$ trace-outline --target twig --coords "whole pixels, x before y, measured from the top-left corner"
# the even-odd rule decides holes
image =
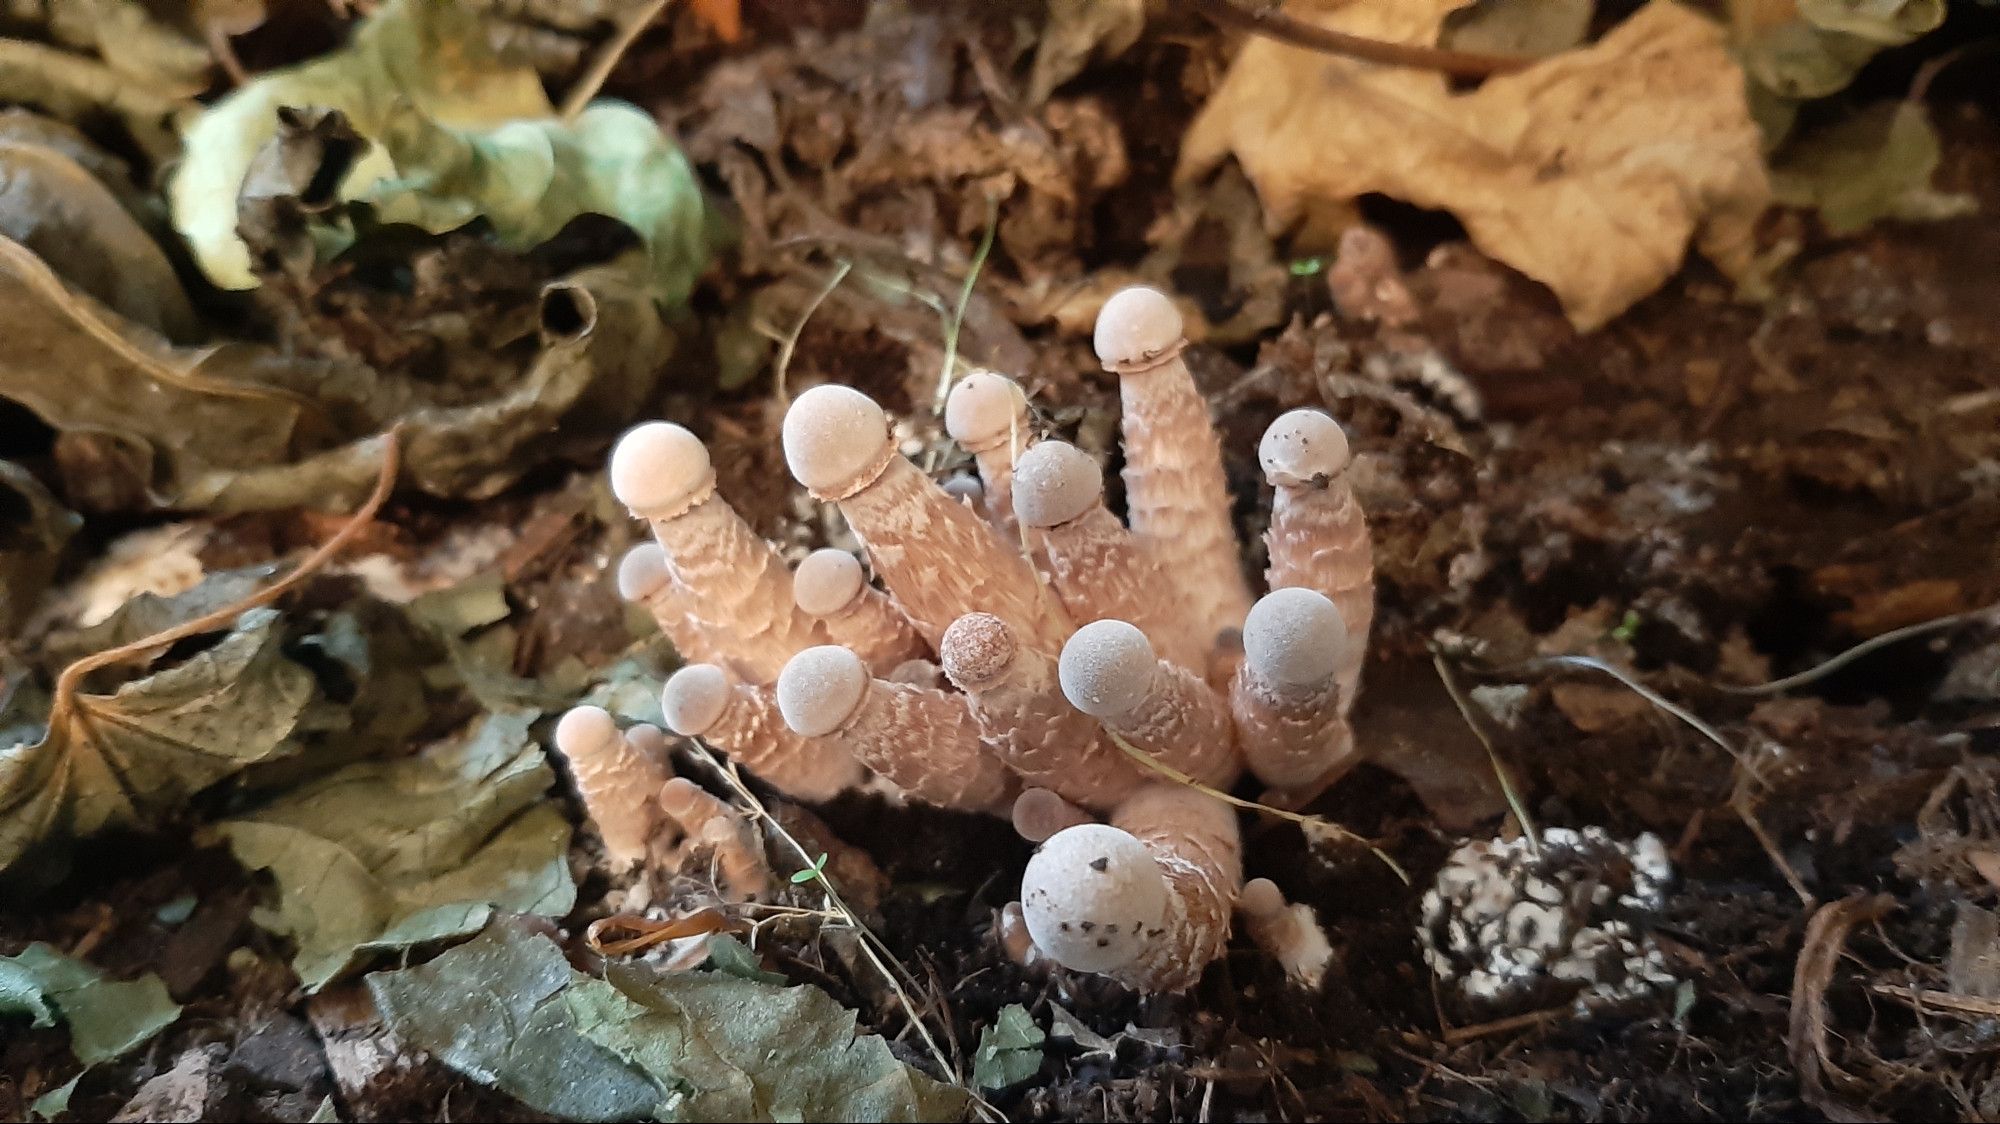
[[[803,869],[813,872],[809,881],[817,885],[826,898],[828,909],[859,936],[858,946],[892,991],[913,1026],[939,1066],[944,1078],[961,1089],[994,1120],[1005,1121],[1003,1116],[961,1080],[953,1064],[937,1042],[904,987],[902,979],[883,957],[894,957],[845,902],[812,853],[776,819],[742,779],[733,762],[726,765],[700,739],[689,739],[688,748],[719,774],[752,813],[795,853]]]
[[[1913,624],[1886,632],[1847,649],[1819,664],[1793,675],[1759,684],[1744,686],[1717,686],[1719,692],[1737,696],[1760,697],[1778,694],[1816,681],[1876,651],[1904,640],[1952,628],[1971,621],[1987,618],[2000,622],[2000,602],[1984,607]]]
[[[1482,1038],[1537,1026],[1571,1016],[1573,1010],[1567,1006],[1535,1011],[1463,1027],[1445,1027],[1441,1035],[1447,1044],[1456,1045]]]
[[[1333,838],[1364,846],[1406,885],[1411,884],[1411,878],[1403,867],[1382,849],[1351,830],[1323,818],[1303,814],[1236,797],[1204,784],[1187,774],[1169,765],[1107,728],[1105,732],[1122,751],[1134,760],[1171,780],[1235,807],[1280,818],[1298,824],[1309,838]]]
[[[1377,40],[1306,23],[1272,8],[1247,10],[1228,0],[1193,0],[1193,8],[1218,25],[1252,32],[1291,45],[1330,54],[1392,66],[1438,71],[1458,77],[1477,78],[1515,72],[1533,64],[1536,60]]]
[[[963,323],[975,285],[994,244],[998,221],[998,201],[989,197],[989,219],[985,233],[969,265],[955,305],[945,325],[944,336],[944,351],[938,387],[933,402],[933,415],[940,415],[944,409],[954,377],[959,339]]]
[[[651,0],[634,13],[602,48],[589,69],[566,94],[559,117],[565,122],[573,121],[597,94],[617,63],[648,25],[652,23],[667,6],[670,0]]]
[[[689,937],[727,931],[732,927],[732,920],[718,908],[704,908],[693,913],[666,921],[659,921],[637,915],[623,914],[604,917],[592,922],[585,932],[585,943],[594,951],[606,956],[623,956],[644,950],[658,944]],[[634,935],[618,939],[604,939],[608,931],[630,932]]]
[[[49,724],[51,729],[72,718],[83,679],[93,672],[225,626],[244,613],[274,602],[324,567],[370,524],[393,489],[400,464],[400,426],[385,434],[384,458],[374,491],[343,527],[283,578],[243,598],[194,619],[137,640],[78,659],[65,667],[57,679],[51,706]]]
[[[1929,1009],[1976,1018],[2000,1018],[2000,999],[1963,995],[1953,992],[1908,985],[1872,984],[1867,988],[1871,993],[1903,1001],[1920,1011]]]
[[[1442,652],[1433,651],[1434,666],[1449,695],[1464,719],[1484,748],[1507,803],[1522,831],[1532,857],[1539,858],[1541,853],[1539,831],[1526,809],[1511,775],[1495,745],[1473,713],[1469,700],[1462,693]]]
[[[807,324],[823,303],[851,272],[853,266],[851,261],[841,259],[832,274],[805,307],[790,333],[780,341],[780,348],[774,364],[774,393],[781,408],[788,407],[790,402],[787,383],[787,373],[798,342]]]

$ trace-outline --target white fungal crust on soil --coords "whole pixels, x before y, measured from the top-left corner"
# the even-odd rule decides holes
[[[671,775],[661,761],[633,746],[608,712],[596,706],[579,706],[562,715],[553,734],[556,747],[568,763],[579,792],[602,841],[607,862],[614,872],[623,871],[644,860],[658,827],[658,813],[650,797]]]
[[[1581,829],[1549,828],[1542,832],[1539,858],[1531,852],[1527,838],[1470,841],[1455,849],[1424,898],[1418,934],[1426,959],[1441,983],[1473,1009],[1504,1012],[1573,999],[1579,1012],[1629,1004],[1677,983],[1647,929],[1664,905],[1673,870],[1663,844],[1648,832],[1625,844],[1596,826]]]

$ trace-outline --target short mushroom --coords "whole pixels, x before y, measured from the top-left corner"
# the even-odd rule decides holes
[[[624,871],[644,861],[659,826],[657,811],[650,797],[670,775],[661,764],[633,747],[610,714],[597,706],[579,706],[562,715],[553,734],[556,746],[566,760],[590,818],[604,844],[605,857],[613,871]]]
[[[1231,687],[1230,704],[1246,765],[1265,784],[1294,793],[1290,803],[1306,802],[1356,763],[1338,677],[1350,638],[1341,614],[1330,599],[1310,588],[1275,589],[1257,602],[1247,616],[1242,634],[1244,654]]]
[[[909,622],[888,598],[868,584],[860,562],[846,551],[829,548],[813,552],[800,562],[793,574],[793,601],[804,614],[819,621],[833,642],[853,649],[875,673],[885,675],[905,661],[924,657],[929,650]]]
[[[740,682],[721,666],[696,663],[679,669],[666,681],[660,700],[669,729],[684,737],[698,737],[729,753],[738,763],[792,798],[821,803],[863,782],[863,768],[842,747],[799,736],[784,724],[777,707],[774,688]]]
[[[1099,720],[1105,728],[1171,767],[1207,785],[1225,787],[1238,775],[1237,756],[1226,703],[1201,679],[1187,669],[1159,659],[1145,634],[1127,621],[1099,620],[1078,629],[1063,648],[1057,671],[1063,692],[1074,707]]]

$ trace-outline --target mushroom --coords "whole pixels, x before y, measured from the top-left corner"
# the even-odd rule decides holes
[[[1021,912],[1036,949],[1068,969],[1102,974],[1143,992],[1180,992],[1192,986],[1228,943],[1231,905],[1241,882],[1240,837],[1234,814],[1218,800],[1179,785],[1153,785],[1139,791],[1121,807],[1110,825],[1084,824],[1062,830],[1045,841],[1029,863],[1022,882]]]
[[[1258,601],[1247,616],[1241,638],[1244,654],[1231,688],[1230,704],[1246,765],[1263,783],[1292,793],[1286,804],[1303,804],[1354,765],[1356,756],[1338,680],[1349,638],[1343,618],[1331,599],[1305,587],[1275,590]]]
[[[661,763],[632,745],[608,712],[596,706],[579,706],[562,715],[553,734],[556,746],[566,760],[590,818],[602,840],[607,861],[613,872],[623,872],[645,860],[651,843],[659,828],[658,811],[649,796],[671,775]]]
[[[981,370],[969,373],[953,385],[945,406],[945,428],[951,437],[974,456],[982,485],[986,515],[1004,541],[1014,541],[1017,534],[1012,482],[1018,458],[1034,441],[1028,399],[1018,384],[997,372]]]
[[[959,698],[941,690],[873,678],[856,653],[838,646],[817,646],[801,652],[788,663],[778,679],[776,697],[785,724],[802,737],[832,741],[916,799],[946,807],[990,811],[1003,810],[1013,795],[1011,776],[999,760],[986,750],[974,720]]]
[[[1226,787],[1235,780],[1239,767],[1227,708],[1220,696],[1190,670],[1159,659],[1144,633],[1128,622],[1108,619],[1087,624],[1073,635],[1061,653],[1057,674],[1063,693],[1076,708],[1097,719],[1108,730],[1175,769],[1211,787]]]
[[[688,779],[676,777],[657,790],[657,805],[666,817],[680,824],[686,837],[679,851],[684,873],[688,862],[703,851],[711,853],[720,876],[718,886],[728,901],[757,900],[770,891],[773,879],[758,829],[738,811]]]
[[[774,688],[737,681],[723,668],[713,664],[694,664],[679,669],[667,680],[660,699],[668,727],[681,736],[700,738],[724,750],[741,765],[789,796],[811,802],[824,802],[864,781],[863,768],[841,746],[799,736],[785,725],[779,713]]]
[[[970,613],[953,622],[940,643],[939,655],[945,674],[962,692],[989,745],[1027,784],[1051,790],[1054,795],[1094,808],[1109,809],[1149,778],[1142,767],[1115,745],[1095,719],[1071,706],[1061,692],[1054,659],[1020,645],[1012,629],[998,617],[985,613]]]
[[[1282,414],[1266,431],[1259,446],[1260,465],[1275,491],[1270,528],[1266,535],[1269,557],[1267,580],[1270,589],[1305,587],[1325,594],[1339,610],[1349,635],[1339,674],[1343,708],[1351,708],[1358,687],[1374,610],[1372,540],[1365,516],[1345,475],[1352,458],[1346,436],[1337,423],[1322,411],[1301,409]]]
[[[896,450],[882,409],[864,394],[844,386],[824,385],[809,389],[793,403],[782,425],[785,456],[793,475],[817,498],[835,503],[866,547],[873,566],[918,632],[935,648],[949,624],[966,611],[984,610],[1000,616],[1022,632],[1028,642],[1052,654],[1071,627],[1058,602],[1045,593],[1025,557],[1002,542],[977,515],[947,495]]]
[[[922,658],[929,652],[922,639],[888,598],[868,584],[860,563],[846,551],[829,548],[816,551],[803,560],[793,573],[793,601],[804,614],[817,620],[833,642],[853,649],[874,672],[885,675],[907,660]]]
[[[1058,832],[1077,825],[1094,822],[1090,814],[1050,790],[1042,788],[1027,788],[1014,800],[1011,812],[1011,822],[1017,833],[1030,842],[1042,842]]]
[[[1131,287],[1114,294],[1103,306],[1096,323],[1093,346],[1105,369],[1119,376],[1128,516],[1134,534],[1171,562],[1190,619],[1204,643],[1240,623],[1251,602],[1234,528],[1219,443],[1207,406],[1181,356],[1186,344],[1181,316],[1164,293],[1145,287]]]
[[[633,546],[621,559],[616,574],[617,589],[621,600],[645,607],[681,659],[711,660],[725,658],[714,641],[704,633],[690,611],[691,594],[672,573],[665,551],[656,541],[646,541]]]
[[[1365,223],[1356,223],[1341,233],[1335,258],[1327,273],[1328,288],[1336,309],[1348,319],[1379,323],[1388,328],[1403,328],[1418,320],[1420,313],[1399,265],[1395,246],[1382,231]]]
[[[1323,983],[1334,953],[1326,935],[1309,906],[1302,903],[1288,905],[1278,887],[1268,879],[1258,878],[1245,884],[1237,900],[1236,909],[1244,918],[1252,940],[1275,959],[1292,980],[1308,990],[1318,990]]]
[[[1182,607],[1160,593],[1172,586],[1156,553],[1147,550],[1102,503],[1103,471],[1092,458],[1068,442],[1050,440],[1039,443],[1020,457],[1015,476],[1015,507],[1018,518],[1030,530],[1056,592],[1073,618],[1086,621],[1110,617],[1138,623],[1167,659],[1193,671],[1204,672],[1213,637],[1189,626]]]
[[[706,448],[688,429],[665,422],[651,422],[629,431],[615,446],[610,465],[611,486],[618,499],[638,517],[648,520],[667,557],[671,572],[689,592],[684,608],[705,636],[728,639],[724,661],[751,681],[769,682],[792,654],[823,639],[813,622],[793,606],[788,569],[773,547],[760,538],[715,491],[715,477]]]

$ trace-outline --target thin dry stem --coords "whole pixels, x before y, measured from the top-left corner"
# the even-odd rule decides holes
[[[647,4],[636,12],[605,45],[593,61],[591,66],[566,95],[560,111],[560,118],[565,122],[573,121],[597,94],[618,62],[638,37],[664,10],[672,0],[650,0]]]

